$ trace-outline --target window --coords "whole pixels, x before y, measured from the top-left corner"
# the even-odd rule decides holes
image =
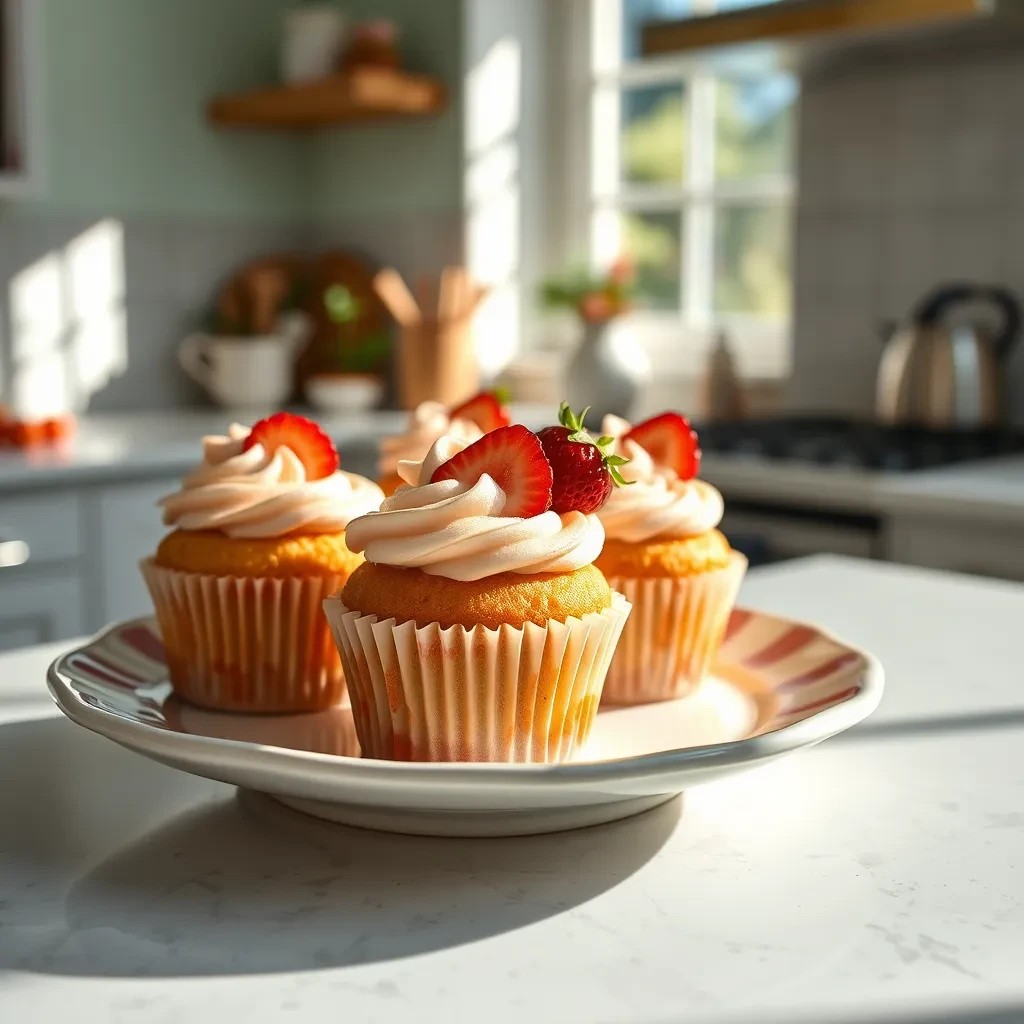
[[[790,306],[790,247],[795,79],[774,67],[768,53],[749,48],[729,56],[684,55],[649,60],[639,56],[642,24],[742,6],[741,0],[582,0],[589,5],[589,51],[586,58],[590,121],[589,139],[581,143],[589,170],[588,206],[579,226],[594,264],[605,264],[625,249],[637,261],[637,319],[654,357],[700,355],[716,327],[728,329],[747,373],[782,374],[788,363],[788,326]]]

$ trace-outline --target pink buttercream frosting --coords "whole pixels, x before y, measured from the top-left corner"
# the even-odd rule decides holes
[[[482,437],[482,432],[473,421],[461,418],[451,419],[446,407],[439,402],[428,401],[422,403],[411,412],[406,430],[400,435],[382,439],[380,447],[379,472],[382,477],[397,474],[400,461],[423,460],[434,442],[448,433],[470,443]]]
[[[696,479],[682,481],[670,468],[657,466],[647,451],[633,441],[622,439],[632,426],[626,421],[609,415],[602,424],[602,433],[616,438],[614,449],[631,461],[619,468],[624,478],[632,483],[628,486],[616,487],[606,503],[597,513],[609,538],[634,543],[658,539],[684,538],[701,534],[718,526],[722,518],[724,506],[721,494],[712,484]]]
[[[165,524],[183,530],[217,530],[232,538],[272,538],[295,532],[323,533],[344,531],[351,520],[379,506],[384,497],[379,487],[364,477],[339,471],[326,478],[307,481],[304,465],[288,446],[280,446],[270,456],[259,443],[243,451],[243,445],[250,432],[246,426],[232,424],[226,436],[207,436],[203,440],[204,457],[201,465],[182,480],[181,490],[160,500]]]
[[[429,483],[436,468],[469,445],[464,439],[446,435],[433,444],[423,461],[399,461],[398,473],[408,485],[382,503],[379,509],[350,522],[346,540],[352,551],[362,551],[370,562],[420,570],[459,581],[471,581],[505,572],[528,574],[571,571],[593,562],[603,546],[604,532],[599,519],[575,511],[561,516],[551,510],[529,518],[502,516],[507,496],[487,473],[469,486],[453,479]]]

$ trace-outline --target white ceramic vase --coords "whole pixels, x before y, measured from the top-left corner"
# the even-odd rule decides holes
[[[592,411],[586,420],[592,429],[598,429],[603,416],[610,413],[628,419],[643,388],[651,380],[651,367],[648,355],[628,325],[620,321],[614,320],[601,323],[585,323],[580,344],[566,365],[563,388],[566,399],[577,410],[590,406]]]

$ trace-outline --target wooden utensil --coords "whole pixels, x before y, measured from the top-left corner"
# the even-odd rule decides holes
[[[421,318],[421,311],[408,288],[398,272],[390,267],[379,271],[373,282],[375,291],[396,321],[404,326],[409,326],[418,322]]]
[[[420,274],[417,280],[416,292],[421,314],[424,319],[437,318],[437,307],[434,295],[433,280],[431,276],[426,274]]]

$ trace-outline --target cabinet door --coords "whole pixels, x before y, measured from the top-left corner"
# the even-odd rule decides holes
[[[178,488],[177,478],[106,487],[90,498],[90,532],[96,534],[97,561],[94,574],[98,600],[87,609],[87,624],[90,630],[98,629],[110,621],[149,614],[152,605],[137,564],[141,559],[154,553],[161,537],[167,532],[156,504],[157,500]]]
[[[74,573],[49,575],[41,573],[28,574],[0,568],[0,651],[78,636],[85,632],[82,613],[81,579]]]

